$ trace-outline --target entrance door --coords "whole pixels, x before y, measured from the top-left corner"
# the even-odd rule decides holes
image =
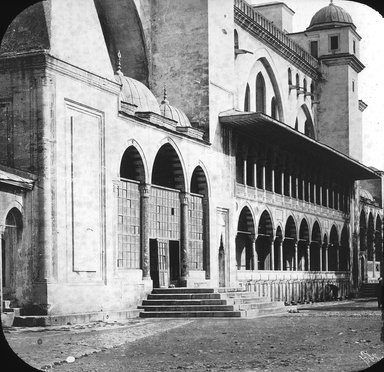
[[[220,244],[219,251],[218,259],[219,261],[219,287],[225,287],[225,253],[224,248],[222,244]]]
[[[168,240],[150,239],[150,270],[151,276],[153,283],[154,288],[164,287],[168,287],[169,283],[168,266]]]
[[[170,279],[170,284],[177,286],[179,281],[180,275],[180,249],[179,242],[177,241],[169,241],[169,257]]]

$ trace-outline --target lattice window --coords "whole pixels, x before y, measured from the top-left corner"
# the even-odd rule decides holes
[[[180,236],[180,200],[178,191],[171,190],[156,186],[152,186],[151,189],[150,216],[150,236],[154,238],[161,238],[171,240],[179,240]]]
[[[189,209],[189,266],[191,270],[203,270],[203,204],[203,198],[198,195],[191,195]]]
[[[128,268],[135,269],[140,268],[140,195],[138,185],[138,183],[130,181],[125,181],[121,180],[118,189],[118,249],[117,266],[121,268]]]

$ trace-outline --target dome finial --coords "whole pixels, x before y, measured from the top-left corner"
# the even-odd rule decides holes
[[[161,103],[163,104],[164,103],[169,104],[169,102],[167,98],[167,94],[166,85],[164,85],[163,95],[163,99]]]
[[[120,50],[118,50],[117,55],[117,74],[121,75],[122,74],[121,69],[121,54]]]

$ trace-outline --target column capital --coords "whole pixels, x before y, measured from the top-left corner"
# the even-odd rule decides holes
[[[250,234],[249,236],[249,240],[250,239],[252,243],[256,241],[257,239],[257,234]]]
[[[182,205],[189,205],[190,198],[190,194],[186,192],[180,192],[179,197],[180,197],[180,201]]]
[[[150,196],[151,185],[149,184],[140,184],[139,187],[140,196],[145,198],[149,198]]]
[[[5,230],[5,225],[0,225],[0,236],[2,236],[4,234]]]

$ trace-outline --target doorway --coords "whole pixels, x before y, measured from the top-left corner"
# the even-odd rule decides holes
[[[180,246],[179,241],[171,241],[160,239],[150,239],[150,273],[154,288],[166,288],[170,285],[178,286],[180,277]]]
[[[225,253],[223,244],[222,240],[222,236],[220,244],[218,257],[219,263],[219,287],[225,287]]]

